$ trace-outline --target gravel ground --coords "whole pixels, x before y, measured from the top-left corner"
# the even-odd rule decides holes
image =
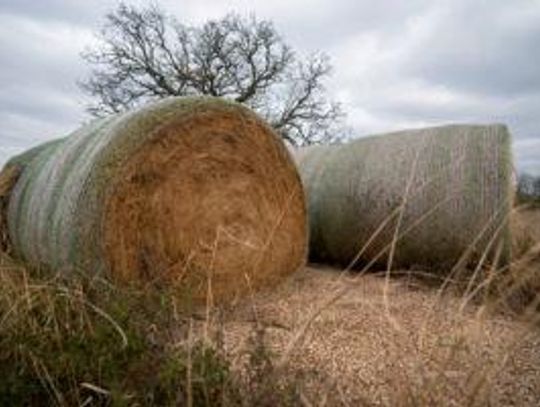
[[[540,406],[540,330],[511,317],[488,313],[483,307],[462,303],[462,298],[448,294],[439,295],[436,289],[405,278],[393,278],[386,282],[385,278],[372,275],[357,276],[326,268],[311,267],[293,276],[276,290],[258,293],[250,300],[238,304],[226,313],[222,326],[226,348],[233,356],[236,366],[241,366],[256,320],[266,328],[265,341],[276,357],[291,369],[318,373],[317,389],[306,393],[306,404],[319,405],[476,405],[499,405]]]

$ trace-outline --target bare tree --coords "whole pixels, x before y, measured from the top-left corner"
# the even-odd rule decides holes
[[[108,14],[100,35],[100,45],[83,53],[83,58],[92,66],[89,78],[79,85],[98,101],[88,109],[91,113],[98,116],[121,111],[148,101],[169,96],[198,95],[209,95],[222,97],[246,104],[263,116],[285,140],[294,145],[302,145],[333,141],[338,135],[335,131],[344,115],[340,105],[327,99],[324,82],[331,69],[328,58],[320,53],[301,60],[282,39],[271,22],[230,14],[219,20],[209,21],[199,27],[187,26],[155,7],[139,9],[121,3],[116,10]]]

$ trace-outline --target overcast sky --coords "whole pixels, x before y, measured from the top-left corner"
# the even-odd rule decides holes
[[[384,131],[454,122],[502,122],[508,124],[513,135],[516,160],[519,170],[540,174],[540,0],[368,0],[264,0],[260,1],[190,0],[154,1],[185,23],[197,23],[234,11],[272,20],[287,41],[301,54],[321,50],[331,57],[334,73],[327,86],[333,97],[342,102],[356,137]],[[65,0],[0,0],[0,164],[11,155],[45,140],[68,134],[89,118],[84,109],[87,101],[77,86],[77,81],[85,77],[87,69],[79,52],[95,43],[95,34],[102,23],[104,14],[116,6],[116,1],[102,0],[85,1]],[[144,1],[126,1],[144,5]]]

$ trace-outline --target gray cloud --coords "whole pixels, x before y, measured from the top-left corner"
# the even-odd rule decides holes
[[[531,138],[529,139],[521,140],[517,140],[514,145],[514,152],[515,158],[519,163],[519,168],[523,171],[538,174],[538,157],[540,157],[540,138]]]
[[[537,68],[540,51],[540,5],[529,0],[505,1],[493,1],[454,1],[437,9],[431,16],[431,29],[417,43],[404,59],[405,72],[432,82],[443,84],[453,88],[486,94],[510,96],[529,92],[540,89],[540,72]]]
[[[378,2],[345,0],[286,0],[262,1],[234,0],[226,2],[215,0],[162,0],[157,4],[186,23],[198,23],[210,18],[217,18],[230,11],[272,19],[283,34],[302,54],[320,49],[332,57],[335,74],[328,84],[330,93],[341,100],[349,114],[349,122],[358,136],[382,131],[452,122],[503,122],[508,124],[515,138],[514,150],[519,169],[540,174],[540,69],[540,3],[529,0],[443,0],[435,2],[424,0],[382,0]],[[0,123],[0,162],[10,155],[39,142],[68,133],[88,118],[83,109],[87,100],[75,83],[86,74],[86,67],[78,56],[85,46],[95,44],[93,34],[101,24],[104,14],[117,3],[111,0],[84,2],[57,0],[7,2],[0,0]],[[132,0],[133,4],[144,4],[145,0]]]
[[[537,23],[540,17],[540,4],[528,1],[507,2],[501,1],[458,1],[433,2],[405,18],[397,31],[384,28],[368,31],[358,31],[333,49],[340,72],[334,84],[351,112],[350,119],[356,129],[364,133],[380,132],[405,127],[416,127],[453,122],[503,122],[509,125],[516,141],[515,148],[519,168],[540,173],[540,155],[538,149],[532,149],[525,157],[521,140],[539,139],[540,72],[537,68],[539,62],[540,28]]]
[[[0,139],[3,147],[2,151],[13,151],[10,147],[26,147],[54,137],[57,137],[78,126],[85,116],[83,110],[84,98],[77,87],[76,82],[83,74],[86,68],[79,59],[80,45],[91,42],[93,38],[89,30],[57,21],[38,21],[29,17],[0,13],[0,53],[2,57],[2,65],[0,69],[0,120],[3,124],[0,130]]]
[[[71,23],[80,26],[97,26],[99,20],[107,10],[117,2],[108,0],[79,1],[67,0],[45,0],[41,1],[29,0],[19,0],[15,1],[7,0],[2,0],[0,3],[0,11],[4,14],[8,14],[16,18],[22,17],[31,19],[37,22],[42,22],[46,23],[55,22]]]

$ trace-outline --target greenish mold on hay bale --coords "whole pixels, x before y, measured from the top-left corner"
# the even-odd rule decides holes
[[[254,287],[271,284],[304,264],[307,247],[305,202],[300,180],[290,154],[271,128],[245,106],[215,98],[171,98],[125,113],[92,122],[67,137],[44,144],[15,157],[6,164],[3,173],[16,167],[20,172],[17,181],[10,191],[6,213],[9,242],[14,254],[34,266],[69,272],[76,269],[86,273],[107,273],[120,279],[177,280],[192,289],[193,298],[206,296],[208,278],[212,278],[215,298],[230,298],[245,290],[246,279]]]
[[[336,262],[342,264],[358,261],[364,264],[373,261],[383,265],[387,265],[389,250],[397,229],[399,235],[393,260],[393,266],[419,266],[448,270],[463,257],[470,262],[479,260],[485,251],[492,261],[496,255],[500,263],[508,263],[510,256],[510,229],[508,223],[513,197],[511,142],[510,134],[504,125],[450,125],[441,127],[404,131],[358,139],[339,146],[319,146],[298,150],[295,156],[307,194],[310,229],[310,257],[315,260]]]

